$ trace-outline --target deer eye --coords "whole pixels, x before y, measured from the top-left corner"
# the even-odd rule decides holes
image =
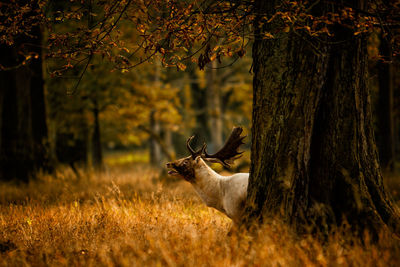
[[[189,163],[186,161],[184,161],[183,164],[185,166]]]

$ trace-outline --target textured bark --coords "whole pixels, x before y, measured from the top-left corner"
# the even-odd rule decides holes
[[[390,41],[388,40],[389,36],[382,36],[381,33],[379,50],[380,54],[383,58],[383,61],[379,61],[377,65],[378,70],[379,90],[378,113],[378,145],[381,167],[389,171],[394,171],[395,151],[394,123],[393,112],[393,74],[392,53]]]
[[[274,39],[266,40],[259,37],[263,30],[273,29],[278,23],[256,30],[256,39],[253,46],[254,88],[251,163],[245,223],[252,223],[254,219],[263,220],[268,217],[277,216],[290,223],[300,230],[313,226],[326,231],[333,224],[340,225],[346,221],[356,229],[361,230],[369,227],[375,234],[384,223],[398,231],[396,224],[399,218],[383,186],[374,139],[370,110],[369,93],[366,83],[366,38],[362,36],[355,36],[351,30],[337,25],[334,29],[335,36],[333,42],[315,42],[307,37],[291,32],[287,33],[281,32]],[[257,10],[270,15],[275,12],[273,1],[269,2],[257,1]],[[324,10],[322,5],[318,11]]]

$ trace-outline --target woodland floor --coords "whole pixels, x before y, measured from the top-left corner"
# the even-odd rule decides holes
[[[170,181],[166,179],[159,179],[157,172],[142,165],[135,167],[117,167],[111,168],[102,174],[83,173],[79,181],[69,169],[61,170],[54,176],[43,176],[36,181],[23,185],[0,183],[0,266],[214,266],[400,266],[400,240],[392,237],[388,234],[383,234],[377,244],[367,240],[363,245],[353,239],[350,233],[332,235],[324,245],[310,235],[296,237],[281,223],[272,221],[256,236],[241,234],[227,235],[232,224],[224,215],[202,204],[189,184],[182,181]],[[400,177],[392,177],[387,180],[392,193],[399,204]]]

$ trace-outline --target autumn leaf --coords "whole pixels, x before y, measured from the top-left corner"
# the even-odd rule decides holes
[[[178,69],[182,71],[184,71],[186,69],[186,65],[180,62],[178,62],[177,65]]]

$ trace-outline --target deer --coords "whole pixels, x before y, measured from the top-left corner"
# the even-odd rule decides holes
[[[230,176],[224,176],[220,175],[208,166],[206,162],[219,163],[225,167],[230,168],[234,161],[242,156],[242,152],[237,151],[243,143],[243,139],[247,136],[241,136],[243,131],[242,127],[234,127],[229,137],[221,149],[213,154],[208,154],[206,142],[197,152],[192,148],[190,144],[194,136],[189,137],[186,142],[186,146],[191,155],[168,163],[165,166],[169,169],[168,174],[172,176],[177,176],[184,179],[191,184],[204,203],[209,207],[215,208],[229,217],[233,221],[234,225],[239,225],[244,212],[244,207],[247,195],[247,189],[248,185],[249,173],[236,173]]]

